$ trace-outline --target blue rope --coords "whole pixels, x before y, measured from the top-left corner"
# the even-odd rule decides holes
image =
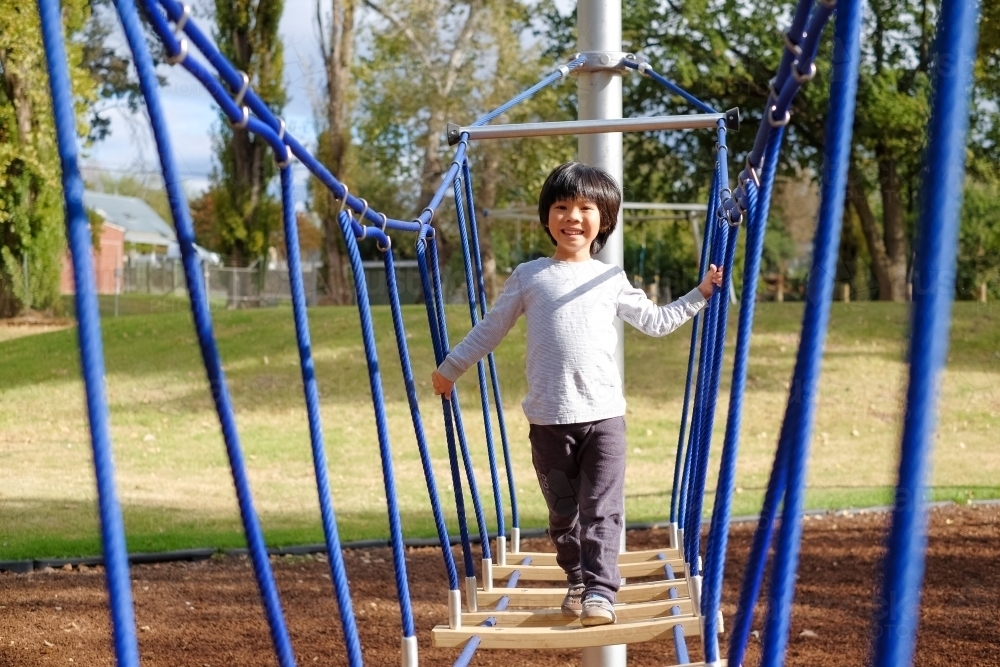
[[[747,376],[758,279],[776,162],[767,165],[768,173],[762,184],[760,200],[756,188],[752,183],[748,189],[749,214],[745,252],[743,285],[727,423],[708,544],[702,598],[705,604],[706,662],[718,661],[718,612],[721,604],[722,586],[738,451],[743,399]],[[778,137],[778,148],[783,132],[778,131],[771,136]]]
[[[672,628],[675,650],[676,664],[679,665],[689,664],[689,656],[683,626],[677,625]],[[666,578],[671,581],[675,579],[675,572],[670,564],[666,564],[664,567]],[[676,588],[671,587],[668,591],[668,597],[672,600],[678,599],[679,596]],[[681,610],[679,606],[675,606],[671,608],[671,616],[677,616],[681,615]],[[658,558],[665,559],[661,553]]]
[[[361,257],[347,212],[341,212],[338,218],[344,238],[350,263],[354,277],[355,294],[358,307],[374,408],[388,514],[393,561],[404,638],[414,636],[414,625],[406,575],[405,554],[397,496],[395,486],[390,442],[373,325],[366,281]]]
[[[465,568],[464,572],[467,578],[475,575],[471,544],[469,536],[461,479],[459,471],[451,410],[447,397],[442,396],[441,400],[449,460]],[[433,346],[437,365],[443,362],[446,352],[441,334],[444,324],[439,318],[435,289],[441,289],[434,282],[431,276],[427,248],[432,241],[427,239],[422,232],[416,246],[418,264]]]
[[[643,76],[647,76],[655,81],[676,95],[682,98],[692,106],[705,113],[712,114],[718,113],[714,108],[700,100],[687,91],[657,72],[645,61],[635,61],[627,59],[621,62],[625,67],[639,71]]]
[[[363,663],[360,639],[353,611],[346,570],[343,557],[330,485],[321,421],[319,394],[311,348],[310,334],[302,272],[291,168],[286,163],[280,170],[283,218],[293,311],[310,434],[310,438],[321,516],[328,556],[329,566],[345,640],[349,663],[353,667],[360,667]]]
[[[514,528],[520,527],[515,484],[501,393],[494,353],[491,351],[487,356],[493,393],[501,439],[512,514],[512,524]],[[461,164],[470,224],[470,238],[478,283],[480,316],[484,318],[488,310],[476,216],[471,181],[471,171],[467,159]],[[501,524],[499,535],[503,535]]]
[[[709,309],[705,308],[699,316],[703,319],[699,352],[698,371],[695,388],[694,403],[692,412],[678,506],[678,518],[681,528],[685,529],[684,546],[684,557],[689,563],[691,556],[688,532],[688,507],[690,503],[694,465],[696,460],[700,430],[699,426],[705,394],[708,374],[707,365],[710,347],[709,343],[713,328],[709,319]],[[715,208],[718,201],[718,189],[713,188],[709,196],[709,203],[707,211],[702,254],[705,259],[701,266],[702,273],[707,267],[709,254],[715,239]],[[713,183],[719,183],[718,168],[716,168]],[[700,525],[695,525],[693,529],[698,530]]]
[[[958,227],[962,197],[972,75],[976,51],[978,2],[943,1],[936,36],[936,55],[933,76],[934,83],[923,193],[924,203],[918,228],[919,244],[916,261],[912,336],[910,346],[910,377],[904,421],[898,482],[878,607],[878,627],[874,665],[892,667],[912,664],[918,624],[920,592],[923,577],[926,543],[926,482],[935,431],[937,393],[948,350],[956,267]]]
[[[118,666],[138,667],[139,659],[126,540],[121,509],[116,492],[112,446],[105,390],[105,368],[88,217],[82,201],[84,186],[78,167],[75,105],[68,71],[59,1],[55,0],[38,0],[38,7],[48,71],[65,200],[66,234],[72,256],[79,345],[94,459],[102,542],[112,624],[114,648]]]
[[[801,340],[791,387],[789,406],[798,405],[799,409],[786,412],[787,431],[790,438],[786,487],[781,524],[776,549],[783,556],[775,560],[771,578],[770,602],[765,627],[762,663],[765,667],[776,667],[784,662],[801,533],[801,512],[804,501],[806,475],[814,410],[837,261],[846,181],[852,140],[858,62],[861,12],[859,0],[846,0],[837,19],[835,42],[840,44],[844,58],[835,61],[825,136],[833,139],[826,144],[820,214],[814,244],[814,263],[809,275]]]
[[[482,359],[477,362],[480,396],[483,415],[486,443],[499,537],[504,535],[504,517],[498,469],[497,469],[489,398],[486,377],[486,366]],[[459,233],[464,263],[466,288],[472,328],[479,323],[479,315],[477,293],[473,283],[473,270],[465,211],[464,192],[460,177],[454,181],[454,194]]]
[[[578,57],[557,69],[530,88],[522,92],[492,111],[480,117],[471,126],[476,127],[485,125],[514,106],[530,98],[537,92],[568,75],[570,71],[584,65],[587,59]]]
[[[196,331],[203,360],[220,422],[232,473],[248,548],[278,661],[282,667],[291,667],[295,662],[268,556],[264,536],[254,507],[231,399],[215,341],[200,260],[194,246],[194,232],[171,146],[164,114],[158,96],[159,85],[133,0],[116,0],[115,4],[131,49],[155,139],[182,257]]]
[[[789,122],[791,102],[803,84],[809,81],[815,74],[815,60],[821,35],[837,3],[819,2],[813,12],[811,0],[799,0],[792,24],[786,35],[785,49],[776,75],[770,84],[770,89],[763,116],[752,148],[746,159],[746,165],[739,178],[739,185],[732,199],[725,204],[726,215],[734,224],[747,208],[747,182],[754,180],[753,173],[759,174],[765,166],[761,161],[770,136],[776,128],[785,126]]]
[[[457,436],[460,450],[479,531],[484,560],[491,558],[488,532],[483,512],[462,418],[457,389],[453,388],[449,403],[453,415],[455,431]],[[442,352],[447,356],[449,345],[445,315],[436,243],[432,241],[429,246],[428,259],[429,268],[434,284],[434,295],[440,334]]]
[[[420,412],[416,389],[411,365],[395,273],[393,254],[390,248],[383,252],[387,284],[394,329],[410,411],[435,523],[451,590],[458,590],[458,579],[455,562],[450,547],[450,541],[438,491],[429,450]]]
[[[718,659],[717,620],[721,600],[722,584],[738,452],[743,400],[747,376],[758,279],[774,178],[777,171],[777,159],[784,132],[780,129],[770,137],[760,195],[753,183],[748,189],[750,207],[745,252],[744,276],[728,416],[706,561],[706,571],[703,587],[703,598],[706,602],[706,659],[710,662]],[[730,646],[738,634],[734,631]]]
[[[730,278],[726,277],[725,287],[714,289],[708,305],[709,309],[706,326],[712,328],[710,353],[707,360],[711,369],[707,384],[699,426],[701,430],[698,442],[697,466],[694,471],[694,481],[690,488],[691,498],[688,508],[688,523],[693,529],[684,533],[690,548],[685,550],[691,564],[691,573],[697,576],[701,568],[699,564],[701,533],[701,518],[705,495],[705,485],[708,475],[708,458],[712,441],[712,428],[715,421],[715,406],[719,396],[719,380],[722,374],[722,358],[726,343],[726,327],[729,310],[729,298],[728,287]],[[724,186],[719,192],[719,226],[712,244],[712,264],[725,266],[726,276],[731,276],[733,259],[736,254],[736,241],[738,228],[727,225],[721,211],[728,195]],[[720,122],[718,132],[719,144],[717,165],[720,185],[725,186],[729,181],[729,172],[727,164],[726,133],[724,122]]]
[[[671,498],[670,519],[671,523],[678,523],[684,511],[680,508],[682,489],[683,468],[685,464],[684,453],[684,440],[689,412],[693,380],[699,328],[701,314],[699,313],[693,318],[681,419],[675,463]],[[712,201],[709,201],[708,211],[704,237],[702,241],[699,263],[699,275],[703,272],[708,262],[710,221],[715,207]],[[719,187],[714,174],[710,192],[715,193]]]

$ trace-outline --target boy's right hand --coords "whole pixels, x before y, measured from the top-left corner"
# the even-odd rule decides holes
[[[446,400],[450,400],[451,394],[455,383],[447,379],[436,370],[432,372],[431,379],[434,391],[436,395],[442,395]]]

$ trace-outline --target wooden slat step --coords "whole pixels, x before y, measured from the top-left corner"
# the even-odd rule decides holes
[[[480,589],[477,594],[478,604],[485,607],[497,603],[502,596],[510,597],[509,607],[542,608],[559,608],[566,593],[566,586],[557,588],[496,588],[488,592]],[[668,600],[670,588],[675,588],[679,598],[689,598],[687,580],[677,579],[649,583],[627,584],[617,592],[617,602],[626,604],[631,603]]]
[[[579,624],[578,618],[564,616],[560,609],[539,609],[535,610],[495,611],[464,612],[462,616],[462,626],[477,626],[490,618],[494,618],[496,627],[552,627]],[[688,598],[674,600],[627,604],[616,606],[615,611],[619,622],[628,622],[653,619],[672,615],[672,609],[678,607],[682,616],[692,616],[692,601]]]
[[[660,553],[667,559],[677,559],[681,557],[678,549],[664,548],[662,549],[631,551],[619,554],[618,564],[657,560]],[[517,564],[522,562],[525,557],[530,557],[532,565],[556,565],[556,554],[551,552],[519,552],[506,554],[508,564]]]
[[[566,573],[557,565],[537,565],[533,562],[528,565],[509,565],[503,566],[495,565],[491,566],[494,580],[504,580],[509,578],[514,571],[520,572],[520,579],[526,581],[566,581]],[[664,576],[664,565],[671,565],[674,569],[675,574],[684,575],[684,563],[680,558],[670,560],[657,560],[619,564],[620,576],[624,578],[654,576]]]
[[[629,622],[625,622],[593,627],[582,627],[578,621],[559,627],[464,627],[454,630],[445,625],[435,627],[432,632],[432,646],[437,647],[462,647],[473,636],[481,637],[480,648],[491,649],[566,649],[646,642],[661,639],[672,639],[672,629],[678,625],[684,628],[686,634],[699,632],[694,628],[699,627],[702,619],[690,615]]]

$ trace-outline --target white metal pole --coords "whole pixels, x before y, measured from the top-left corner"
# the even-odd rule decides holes
[[[578,23],[578,51],[587,54],[597,53],[597,62],[605,66],[617,65],[621,57],[621,0],[579,0],[577,9]],[[603,69],[591,70],[578,74],[578,116],[580,120],[622,119],[622,79],[620,69]],[[621,185],[623,181],[623,156],[622,133],[580,135],[578,142],[578,153],[580,161],[608,172]],[[583,648],[582,653],[582,667],[625,667],[627,662],[625,644],[601,647]],[[623,268],[623,226],[620,210],[616,229],[596,258],[601,261]],[[616,326],[618,330],[617,364],[624,383],[624,370],[623,323],[618,319]],[[625,549],[624,512],[622,519],[621,551]]]

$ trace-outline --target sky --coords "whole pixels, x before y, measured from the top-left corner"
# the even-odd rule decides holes
[[[170,136],[185,188],[190,196],[206,190],[213,160],[212,136],[219,119],[216,104],[204,89],[183,67],[162,65],[158,72],[166,77],[168,85],[161,89],[161,102],[168,118]],[[288,131],[308,147],[314,144],[316,134],[312,111],[310,88],[317,88],[323,81],[321,60],[314,18],[316,0],[285,0],[285,9],[278,29],[285,46],[285,68],[284,77],[288,99],[283,115]],[[144,110],[134,115],[119,105],[105,112],[112,119],[111,136],[88,149],[83,166],[105,170],[115,176],[130,174],[157,178],[159,165],[152,136]],[[304,200],[307,172],[301,164],[293,160],[297,200]],[[115,34],[116,44],[125,44],[124,35]],[[207,33],[209,29],[204,19],[195,19]]]

